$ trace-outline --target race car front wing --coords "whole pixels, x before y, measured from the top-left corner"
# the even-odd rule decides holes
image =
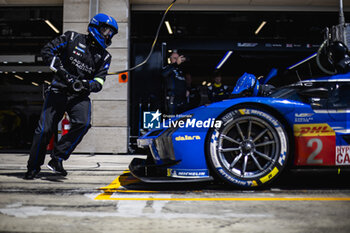
[[[172,142],[171,138],[174,131],[174,129],[170,130],[166,130],[155,137],[154,136],[150,137],[146,135],[142,137],[137,140],[139,147],[147,150],[148,152],[147,159],[134,158],[130,164],[129,169],[132,175],[144,182],[149,183],[172,183],[177,182],[181,183],[188,182],[195,182],[210,181],[214,180],[213,177],[209,176],[205,170],[205,172],[201,171],[191,170],[192,174],[190,176],[182,177],[177,175],[176,171],[178,171],[177,169],[173,169],[173,166],[181,164],[181,160],[176,160],[172,146]],[[204,175],[196,175],[201,172],[206,174]]]

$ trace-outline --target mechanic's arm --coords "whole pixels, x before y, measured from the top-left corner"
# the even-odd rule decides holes
[[[207,93],[209,101],[212,102],[213,102],[213,93],[212,86],[209,86],[207,89]]]
[[[167,66],[162,70],[161,75],[164,77],[168,77],[172,74],[173,70],[177,67],[177,64],[175,63],[171,64],[170,64]]]
[[[97,92],[101,91],[106,78],[107,73],[110,66],[111,61],[111,57],[108,53],[104,59],[103,57],[103,62],[99,70],[95,73],[94,78],[94,79],[89,81],[89,86],[90,92]]]
[[[59,70],[64,68],[60,59],[60,55],[62,54],[64,50],[67,46],[69,38],[72,36],[72,32],[68,31],[48,43],[42,48],[41,53],[43,60],[46,64],[50,66],[50,69],[56,73]]]
[[[229,98],[230,94],[229,87],[228,86],[224,86],[224,97],[225,99]]]

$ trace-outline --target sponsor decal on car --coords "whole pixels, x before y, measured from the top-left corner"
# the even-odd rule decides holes
[[[277,167],[273,167],[275,168],[267,175],[261,178],[260,179],[261,183],[265,183],[273,178],[279,171]]]
[[[335,133],[333,129],[326,123],[322,123],[318,124],[298,124],[294,125],[294,135],[297,136],[305,136],[303,137],[310,136],[335,136]]]
[[[281,138],[281,153],[279,157],[278,162],[282,167],[286,161],[287,149],[287,141],[286,137],[283,136],[283,131],[282,127],[276,127],[277,132],[278,132],[280,136],[281,134],[280,140]]]
[[[308,123],[314,120],[313,115],[315,114],[311,113],[295,113],[295,122],[300,123]]]
[[[326,123],[320,123],[318,124],[298,124],[294,125],[294,132],[295,140],[296,152],[295,165],[335,165],[335,156],[334,158],[336,141],[335,131]]]
[[[350,146],[337,146],[336,149],[336,160],[335,158],[336,165],[350,165]]]
[[[229,181],[233,183],[237,184],[241,186],[245,186],[248,187],[253,186],[257,186],[257,185],[256,181],[247,181],[238,179],[231,176],[226,173],[228,172],[224,171],[221,167],[219,170],[218,168],[218,172]]]
[[[207,169],[174,169],[168,168],[167,171],[167,176],[170,177],[184,177],[188,178],[203,177],[208,177],[209,175],[209,173]]]
[[[196,135],[190,136],[192,135],[187,135],[183,136],[179,136],[175,137],[175,140],[178,141],[187,141],[200,140],[201,138],[200,136]]]
[[[269,115],[264,112],[258,110],[252,109],[240,109],[238,110],[241,115],[251,114],[259,116],[265,118],[271,122],[274,126],[278,126],[279,125],[278,122]]]

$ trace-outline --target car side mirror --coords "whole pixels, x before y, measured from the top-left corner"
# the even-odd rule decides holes
[[[328,98],[328,89],[320,87],[321,88],[312,88],[303,90],[298,93],[300,95],[303,97],[307,97],[322,98]]]

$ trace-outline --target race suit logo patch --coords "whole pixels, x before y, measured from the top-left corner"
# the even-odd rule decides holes
[[[76,45],[75,49],[83,53],[85,53],[85,51],[81,48],[77,46]]]
[[[82,54],[74,50],[73,53],[74,54],[80,57],[82,57]]]
[[[143,113],[143,128],[146,129],[155,129],[160,128],[161,117],[159,117],[163,114],[161,114],[158,109],[156,112],[152,111],[147,111]]]

